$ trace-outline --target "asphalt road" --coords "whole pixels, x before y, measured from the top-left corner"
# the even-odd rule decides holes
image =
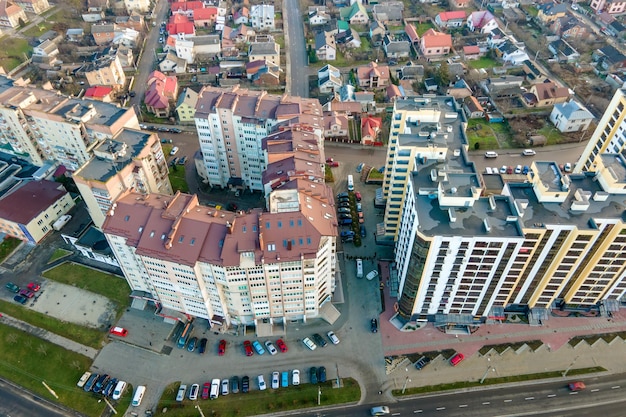
[[[0,380],[0,416],[13,417],[64,417],[73,415],[58,409],[46,401],[34,395],[30,395],[11,386]]]
[[[283,15],[286,21],[286,53],[288,54],[287,63],[289,66],[287,73],[287,78],[286,93],[292,96],[309,97],[308,68],[308,60],[304,35],[304,27],[299,0],[284,0],[284,11]]]

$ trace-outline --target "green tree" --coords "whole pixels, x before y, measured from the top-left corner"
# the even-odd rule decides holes
[[[447,61],[442,61],[436,73],[435,74],[435,81],[436,79],[438,85],[444,87],[449,85],[450,83],[450,76],[449,69]]]

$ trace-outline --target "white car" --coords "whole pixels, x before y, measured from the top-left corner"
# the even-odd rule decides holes
[[[264,380],[264,376],[262,375],[258,375],[257,380],[259,388],[260,391],[266,390],[266,384]]]
[[[517,165],[514,172],[516,173],[514,174],[521,174],[522,172],[522,165]]]
[[[227,379],[223,379],[221,383],[221,395],[228,395],[229,393],[229,380]]]
[[[198,396],[199,388],[199,384],[193,384],[189,392],[189,399],[192,400],[197,400]]]
[[[508,166],[504,165],[500,168],[500,171],[499,169],[500,174],[506,174]]]
[[[172,156],[176,154],[179,150],[179,148],[175,146],[175,147],[172,148],[170,152],[170,156]]]
[[[576,11],[580,8],[575,4],[572,4],[571,7],[572,10]]]
[[[269,340],[264,343],[268,351],[271,355],[275,355],[277,354],[277,350],[271,341],[270,342]]]
[[[271,389],[278,389],[280,384],[280,376],[279,372],[276,371],[272,373]]]
[[[300,384],[300,372],[298,369],[294,369],[292,372],[292,385],[296,386]]]
[[[371,281],[372,280],[378,276],[378,271],[376,270],[372,270],[366,275],[366,279]]]
[[[339,339],[333,331],[329,331],[327,334],[328,337],[333,344],[336,345],[340,343],[340,341]]]
[[[312,340],[307,337],[305,337],[302,341],[305,345],[308,348],[313,351],[314,350],[318,347],[317,346]]]
[[[119,381],[116,386],[114,391],[112,395],[112,400],[116,400],[120,399],[127,385],[128,384],[124,381]]]
[[[389,409],[387,406],[376,406],[378,407],[374,407],[370,410],[370,414],[373,416],[377,416],[386,415],[390,414]]]

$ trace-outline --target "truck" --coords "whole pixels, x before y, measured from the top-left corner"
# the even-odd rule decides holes
[[[356,260],[356,270],[357,268],[356,277],[359,279],[363,278],[363,264],[362,259],[358,258]]]
[[[57,231],[59,231],[71,220],[72,216],[70,215],[64,215],[60,217],[53,223],[53,229]]]

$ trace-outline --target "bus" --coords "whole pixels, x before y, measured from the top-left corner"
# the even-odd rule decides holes
[[[193,325],[191,321],[189,321],[185,326],[178,340],[177,346],[182,349],[184,348],[191,333],[193,329]]]
[[[354,182],[353,177],[352,175],[348,175],[347,181],[347,185],[348,191],[353,191],[354,189]]]
[[[138,386],[133,396],[132,402],[132,406],[136,407],[140,405],[141,403],[146,390],[146,386]]]

